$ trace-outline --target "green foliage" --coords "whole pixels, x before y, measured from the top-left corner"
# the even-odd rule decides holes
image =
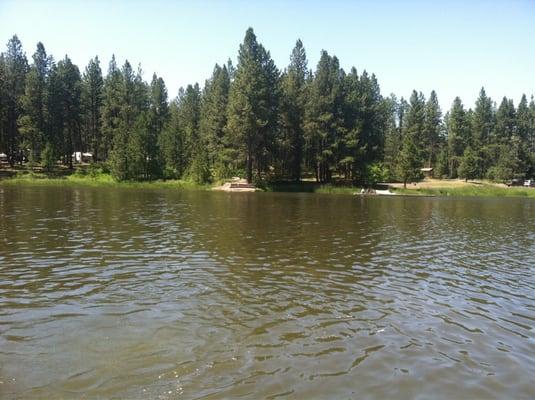
[[[389,176],[389,172],[382,163],[375,163],[373,164],[368,164],[366,167],[366,171],[365,176],[364,183],[369,186],[373,186],[378,183],[387,181]]]
[[[82,92],[81,97],[83,124],[82,125],[83,140],[82,147],[89,149],[93,155],[94,161],[99,161],[103,145],[102,122],[103,96],[104,83],[98,57],[90,60],[83,75],[82,84]]]
[[[523,95],[516,109],[512,99],[503,98],[498,108],[482,87],[473,110],[465,108],[458,97],[443,119],[436,93],[432,91],[427,101],[421,92],[413,91],[409,102],[394,96],[382,97],[376,76],[365,71],[360,74],[353,67],[346,74],[337,58],[323,50],[314,73],[308,70],[306,54],[302,41],[296,41],[287,69],[280,73],[267,50],[259,43],[252,29],[248,29],[239,50],[237,68],[228,62],[222,66],[217,65],[202,89],[196,84],[186,86],[170,103],[163,79],[154,74],[150,83],[144,82],[141,69],[134,70],[127,60],[120,69],[114,56],[104,78],[97,57],[90,60],[83,75],[67,56],[56,64],[39,42],[30,67],[18,38],[14,36],[0,57],[0,152],[6,153],[12,165],[27,156],[31,164],[40,161],[46,170],[54,168],[57,160],[73,169],[72,152],[90,152],[103,170],[93,175],[99,176],[107,171],[120,181],[171,179],[186,179],[200,184],[236,176],[264,185],[273,180],[296,181],[315,177],[320,183],[341,182],[370,185],[378,181],[399,179],[406,183],[420,178],[420,166],[433,167],[435,177],[475,179],[487,176],[498,181],[535,177],[535,100]]]
[[[7,153],[10,164],[13,165],[18,158],[21,162],[20,155],[20,134],[18,125],[18,121],[23,113],[22,101],[25,91],[26,74],[28,73],[28,65],[26,57],[23,51],[21,42],[15,34],[8,42],[6,51],[3,55],[3,81],[4,79],[2,98],[2,104],[5,110],[2,133],[3,138],[2,141],[3,146],[0,150]]]
[[[472,134],[474,146],[481,146],[489,144],[493,130],[494,130],[495,120],[494,109],[492,101],[486,94],[484,88],[481,88],[479,96],[477,100],[472,120]]]
[[[253,170],[259,175],[267,171],[273,151],[274,138],[277,130],[279,91],[279,73],[269,53],[257,40],[252,28],[248,28],[244,40],[240,47],[238,57],[238,62],[233,83],[230,89],[229,97],[227,130],[230,142],[239,151],[240,161],[245,166],[247,182],[253,182]]]
[[[41,155],[42,162],[43,168],[45,171],[50,172],[54,170],[56,165],[56,161],[57,159],[53,146],[49,143],[48,142],[45,146]]]
[[[422,177],[420,170],[421,164],[418,149],[411,134],[406,134],[403,141],[402,149],[399,156],[398,171],[399,176],[405,187],[408,182],[419,181]]]
[[[481,176],[481,159],[477,153],[470,147],[467,147],[464,152],[461,162],[459,166],[458,173],[461,178],[470,179],[474,179]]]
[[[216,64],[211,78],[206,82],[201,102],[199,127],[200,139],[206,149],[209,166],[218,172],[214,174],[222,178],[226,177],[225,171],[232,169],[232,159],[226,157],[230,146],[229,139],[226,134],[225,129],[227,122],[227,112],[228,98],[230,86],[230,74],[226,66],[221,67]]]
[[[279,175],[294,181],[299,181],[301,177],[301,170],[303,161],[304,149],[303,137],[305,118],[306,92],[306,81],[308,76],[306,53],[302,41],[298,39],[292,52],[290,64],[281,79],[280,127],[280,134],[278,140],[278,159],[280,160]]]
[[[443,148],[438,155],[436,164],[434,170],[434,177],[437,178],[447,178],[447,177],[449,173],[449,168],[447,148]]]
[[[450,112],[446,117],[446,121],[448,136],[448,154],[450,158],[449,165],[449,178],[455,178],[459,175],[457,170],[462,156],[466,147],[470,145],[471,141],[470,132],[470,126],[468,117],[463,105],[459,97],[456,97]]]
[[[314,77],[310,84],[305,115],[305,140],[308,165],[314,172],[318,182],[329,182],[332,177],[333,167],[336,161],[341,140],[346,131],[343,110],[344,103],[343,76],[337,57],[331,57],[326,51],[322,52]]]
[[[432,91],[429,99],[426,104],[425,109],[424,132],[423,136],[424,152],[424,157],[426,164],[430,167],[436,164],[437,159],[437,155],[441,145],[442,115],[438,101],[438,99],[435,91]]]

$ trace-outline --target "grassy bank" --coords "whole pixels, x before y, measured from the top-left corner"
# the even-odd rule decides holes
[[[110,174],[101,172],[89,173],[82,169],[73,172],[65,170],[49,174],[27,170],[18,170],[0,174],[0,185],[32,185],[55,186],[81,186],[104,187],[139,188],[191,190],[211,190],[214,186],[209,184],[201,185],[185,180],[129,181],[117,181]],[[392,184],[391,190],[399,194],[414,195],[490,197],[524,197],[535,198],[535,188],[509,187],[485,181],[469,182],[458,180],[445,180],[427,179],[416,184],[408,185],[406,190],[400,184]],[[299,182],[274,182],[266,184],[263,189],[268,192],[320,193],[325,194],[343,194],[350,195],[360,192],[360,187],[338,184],[322,184],[311,181],[303,181]]]
[[[323,184],[307,181],[302,181],[300,182],[284,182],[270,183],[266,185],[265,190],[269,192],[284,192],[307,193],[341,194],[353,194],[360,191],[362,188],[353,186],[347,186],[327,184]]]
[[[535,188],[510,187],[500,187],[492,185],[473,185],[475,186],[455,187],[420,188],[412,189],[395,188],[394,192],[399,194],[422,195],[447,196],[484,197],[524,197],[535,198]]]
[[[69,175],[60,176],[56,174],[32,173],[33,172],[22,173],[20,172],[10,177],[0,179],[0,185],[31,185],[54,186],[80,186],[103,187],[140,188],[163,188],[174,189],[205,190],[210,189],[211,185],[199,185],[191,181],[179,180],[162,180],[141,182],[135,181],[117,181],[109,174],[105,173],[89,174],[73,173]]]

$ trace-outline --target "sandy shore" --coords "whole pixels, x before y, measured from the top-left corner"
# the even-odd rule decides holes
[[[489,181],[471,180],[467,181],[460,179],[441,179],[443,180],[429,178],[425,178],[425,179],[419,182],[415,183],[407,183],[406,189],[445,189],[456,188],[475,187],[479,187],[484,185],[488,185],[502,188],[507,188],[506,184],[493,183]],[[403,188],[403,183],[389,183],[388,185],[393,188]]]

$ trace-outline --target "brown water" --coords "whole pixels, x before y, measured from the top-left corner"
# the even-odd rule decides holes
[[[0,186],[0,397],[5,399],[60,398],[196,399],[200,398],[465,399],[535,399],[535,201],[522,199],[376,198],[304,194],[240,194],[121,189]]]

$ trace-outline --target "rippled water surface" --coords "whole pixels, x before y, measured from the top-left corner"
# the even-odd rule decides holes
[[[220,398],[451,399],[535,399],[535,201],[522,199],[374,198],[303,194],[240,194],[122,189],[39,187],[0,187],[0,397],[8,399],[57,398],[150,398],[177,399]]]

